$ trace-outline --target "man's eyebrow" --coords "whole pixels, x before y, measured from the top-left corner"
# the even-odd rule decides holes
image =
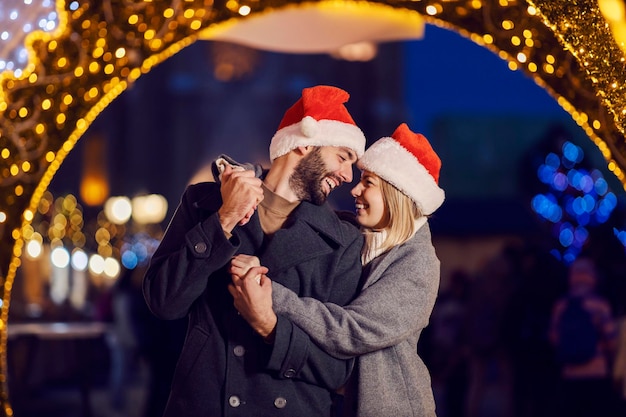
[[[349,148],[342,148],[342,151],[348,155],[351,160],[357,159],[357,157],[354,151],[353,151]]]

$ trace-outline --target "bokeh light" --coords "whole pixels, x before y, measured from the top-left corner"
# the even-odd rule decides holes
[[[599,170],[588,170],[581,166],[584,161],[585,153],[580,147],[569,141],[564,141],[560,154],[553,152],[547,153],[543,162],[538,167],[536,172],[538,180],[547,186],[548,190],[543,193],[536,194],[531,199],[531,208],[539,218],[554,225],[550,228],[559,246],[550,251],[556,258],[568,264],[577,258],[589,240],[589,228],[606,223],[617,206],[617,196],[609,190],[609,185]],[[624,244],[625,240],[619,240]]]
[[[55,1],[51,0],[1,0],[0,5],[0,71],[11,71],[17,77],[21,77],[24,70],[29,62],[29,54],[25,46],[27,36],[35,31],[52,32],[58,27],[58,16],[55,6]]]

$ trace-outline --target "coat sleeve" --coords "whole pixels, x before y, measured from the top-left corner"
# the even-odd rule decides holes
[[[354,358],[338,358],[320,347],[308,334],[289,318],[285,316],[278,315],[278,320],[274,344],[268,366],[270,370],[277,372],[280,378],[295,378],[334,390],[344,385],[348,378],[354,366]],[[337,263],[338,267],[334,272],[333,284],[330,293],[330,301],[342,305],[346,304],[355,297],[358,291],[361,272],[360,256],[362,241],[360,234],[357,234],[351,244],[347,245],[338,257],[341,261]],[[285,287],[281,287],[292,294],[296,294]]]
[[[296,379],[320,386],[334,391],[345,384],[354,366],[354,358],[341,359],[334,357],[317,346],[305,332],[288,319],[279,315],[276,333],[276,338],[268,365],[268,370],[277,375],[279,379]]]
[[[184,317],[193,303],[205,290],[210,274],[227,264],[236,251],[237,245],[236,237],[230,240],[226,238],[221,227],[216,212],[203,219],[199,219],[189,187],[184,194],[168,226],[161,242],[151,260],[143,280],[143,289],[144,297],[152,313],[162,319],[176,319]]]
[[[274,308],[278,314],[285,316],[307,333],[318,345],[330,354],[339,358],[350,358],[395,345],[417,330],[423,329],[428,323],[437,294],[439,283],[439,262],[432,246],[419,249],[404,245],[388,255],[393,257],[393,261],[386,266],[377,280],[362,291],[354,301],[344,307],[331,303],[323,303],[311,298],[298,298],[296,294],[277,283],[272,283]]]

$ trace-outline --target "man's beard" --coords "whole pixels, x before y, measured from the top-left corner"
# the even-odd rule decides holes
[[[315,147],[310,153],[303,158],[295,168],[289,180],[290,186],[300,201],[307,201],[320,206],[326,202],[327,197],[322,188],[322,180],[329,175],[325,164],[321,155],[321,148]]]

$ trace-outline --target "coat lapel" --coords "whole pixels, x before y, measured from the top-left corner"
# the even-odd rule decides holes
[[[269,242],[261,255],[262,262],[276,275],[287,269],[291,268],[311,259],[326,255],[334,249],[320,236],[320,233],[310,227],[306,222],[301,221],[297,221],[287,229],[282,229],[276,232]]]
[[[293,212],[290,219],[293,223],[286,228],[277,231],[268,243],[262,255],[262,260],[273,273],[278,273],[314,258],[326,255],[344,244],[345,236],[343,236],[339,218],[327,205],[317,206],[307,202],[302,202]]]

